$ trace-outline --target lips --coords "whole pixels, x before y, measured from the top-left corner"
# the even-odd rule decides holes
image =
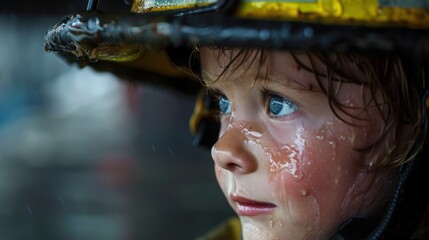
[[[243,216],[255,216],[259,215],[268,214],[272,212],[277,206],[275,204],[264,202],[257,201],[253,200],[234,194],[232,194],[231,197],[232,200],[237,203],[236,207],[236,211],[238,215]]]

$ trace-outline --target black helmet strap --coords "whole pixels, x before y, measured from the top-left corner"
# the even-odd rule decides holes
[[[418,154],[414,160],[402,165],[399,171],[399,180],[388,207],[381,221],[376,225],[364,218],[353,218],[349,219],[339,226],[339,231],[330,240],[351,240],[366,239],[370,240],[387,239],[410,239],[424,214],[429,201],[429,195],[426,184],[429,179],[427,172],[429,168],[429,150],[423,147],[423,150]],[[422,127],[423,131],[418,141],[426,141],[427,111],[426,102],[429,97],[429,91],[425,90],[422,94]],[[410,153],[415,153],[416,149]]]

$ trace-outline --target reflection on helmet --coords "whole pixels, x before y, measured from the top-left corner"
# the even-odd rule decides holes
[[[132,7],[132,12],[139,13],[158,11],[179,10],[183,10],[195,8],[204,7],[210,4],[216,3],[216,0],[158,0],[160,1],[152,0],[134,0]]]
[[[428,1],[411,0],[411,1],[404,0],[400,1],[392,0],[367,0],[361,1],[339,0],[283,0],[272,1],[250,0],[244,0],[239,2],[234,15],[241,17],[246,17],[269,20],[322,21],[328,23],[365,24],[373,25],[382,24],[392,24],[424,28],[429,26]],[[212,4],[216,4],[216,0],[175,0],[155,1],[135,0],[133,3],[132,12],[137,13],[155,12],[181,9],[183,11],[193,8],[203,7]]]

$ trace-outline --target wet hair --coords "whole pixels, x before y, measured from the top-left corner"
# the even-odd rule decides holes
[[[344,121],[344,114],[358,120],[367,120],[351,113],[352,107],[340,102],[336,96],[338,84],[347,83],[357,84],[369,90],[370,98],[365,100],[366,106],[375,106],[383,121],[383,128],[376,140],[363,148],[355,150],[370,152],[376,160],[370,163],[362,163],[364,168],[369,171],[384,168],[390,168],[399,166],[413,159],[422,148],[424,143],[421,136],[426,133],[426,115],[422,115],[425,108],[422,98],[425,87],[425,78],[422,60],[418,59],[409,59],[395,55],[378,55],[327,53],[321,52],[306,52],[310,64],[302,62],[296,53],[290,52],[299,67],[313,74],[317,80],[318,86],[327,97],[332,110],[337,117]],[[219,81],[229,73],[234,71],[241,67],[248,69],[256,63],[258,67],[256,79],[261,75],[265,75],[265,80],[269,70],[265,66],[269,51],[260,49],[239,49],[232,51],[227,48],[212,47],[217,53],[219,63],[221,57],[229,59],[219,76],[211,82],[203,81],[204,85],[209,86],[215,82]],[[350,71],[350,65],[358,70],[359,76],[355,76],[356,71]]]

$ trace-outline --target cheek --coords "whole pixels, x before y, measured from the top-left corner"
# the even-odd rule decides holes
[[[301,182],[301,180],[333,178],[333,181],[328,184],[339,185],[340,179],[334,178],[349,174],[349,169],[358,167],[358,160],[362,158],[361,154],[353,149],[352,143],[353,133],[350,127],[344,128],[333,123],[328,123],[318,130],[307,130],[302,125],[294,128],[289,128],[289,131],[282,131],[279,129],[272,129],[271,138],[267,138],[264,142],[266,152],[269,172],[271,178],[281,173],[288,176],[285,180],[291,179],[297,182]]]
[[[279,141],[273,141],[269,144],[279,151],[269,151],[268,166],[269,176],[277,200],[285,209],[293,222],[300,225],[305,224],[312,226],[322,226],[335,228],[341,220],[345,208],[349,207],[348,199],[353,186],[361,183],[360,174],[357,167],[363,156],[352,148],[352,132],[349,127],[342,129],[334,124],[329,124],[316,131],[305,131],[303,127]]]

